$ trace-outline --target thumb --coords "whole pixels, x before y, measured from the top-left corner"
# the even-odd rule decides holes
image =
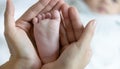
[[[7,0],[6,4],[6,8],[4,18],[5,22],[4,20],[5,24],[5,31],[6,29],[9,30],[15,27],[15,23],[14,14],[14,6],[11,0]]]
[[[79,48],[84,48],[83,50],[87,48],[87,46],[89,46],[93,37],[96,26],[95,20],[91,20],[87,25],[83,31],[83,32],[79,40],[78,41],[79,46],[78,44]],[[82,46],[83,47],[81,47],[81,46]]]

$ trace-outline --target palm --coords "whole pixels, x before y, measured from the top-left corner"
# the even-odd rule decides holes
[[[32,48],[31,49],[33,48],[34,50],[30,52],[34,52],[32,53],[37,57],[38,57],[36,51],[35,52],[36,44],[33,33],[34,31],[33,30],[33,26],[32,19],[38,15],[39,13],[43,13],[47,12],[51,10],[55,10],[58,9],[56,10],[60,9],[61,6],[64,2],[64,0],[59,0],[61,1],[57,0],[48,0],[50,1],[46,0],[40,0],[40,2],[39,2],[34,5],[29,9],[28,10],[21,18],[16,21],[16,26],[22,31],[18,33],[22,34],[21,37],[23,34],[24,38],[22,40],[28,39],[25,41],[29,43],[26,43],[27,46],[29,46],[27,44],[32,44]],[[29,55],[30,55],[29,52],[27,52],[31,50],[27,49],[29,50],[24,52],[28,53],[26,54]],[[24,44],[24,41],[23,42]],[[40,59],[39,60],[40,62]]]
[[[64,1],[63,1],[55,0],[57,1],[51,0],[40,0],[40,2],[38,2],[29,9],[21,18],[16,21],[16,22],[15,24],[14,17],[14,7],[11,1],[12,0],[7,0],[7,3],[5,15],[5,34],[6,38],[11,54],[11,60],[15,58],[15,62],[17,58],[18,59],[20,60],[22,65],[24,65],[22,64],[26,61],[28,61],[33,64],[30,64],[37,69],[41,67],[41,65],[40,58],[39,58],[35,49],[35,45],[32,44],[35,44],[33,36],[33,29],[31,24],[33,24],[29,21],[33,21],[32,20],[35,16],[41,12],[41,13],[49,11],[55,7],[54,9],[59,9],[62,3],[63,5]],[[58,3],[58,5],[55,4]],[[59,1],[59,3],[57,2]],[[52,3],[52,7],[51,5]]]
[[[63,69],[64,67],[62,66],[67,65],[65,66],[69,68],[66,69],[71,69],[71,67],[77,67],[72,69],[82,69],[88,64],[89,60],[89,58],[85,58],[89,55],[87,54],[86,56],[86,52],[85,48],[84,51],[80,51],[78,47],[79,47],[77,43],[75,42],[73,43],[68,45],[67,47],[62,53],[58,59],[59,60],[54,61],[56,62],[49,63],[43,66],[42,69],[48,69],[46,68],[51,69],[57,69],[55,68],[59,69]],[[79,54],[81,55],[78,55]]]
[[[16,46],[18,47],[25,48],[21,50],[23,51],[19,53],[19,50],[18,52],[22,57],[22,54],[24,59],[24,57],[27,58],[31,58],[36,60],[34,61],[38,61],[39,58],[38,57],[35,49],[32,43],[29,39],[29,38],[25,32],[21,29],[18,27],[16,27],[13,34],[14,36],[15,34],[14,38],[16,39],[15,42],[17,44],[22,44],[20,46]],[[32,54],[32,55],[31,56],[31,54]],[[39,59],[39,61],[40,61],[40,60]]]
[[[5,33],[6,39],[9,45],[10,48],[11,46],[10,50],[11,54],[11,58],[17,58],[15,59],[22,58],[22,60],[27,60],[25,61],[30,60],[35,60],[33,61],[29,61],[37,65],[39,65],[39,68],[41,66],[41,62],[38,56],[34,47],[32,43],[29,39],[29,38],[25,32],[21,29],[19,27],[11,26],[11,27],[8,31],[6,28],[7,32],[6,30]],[[11,23],[14,24],[16,23]]]
[[[77,16],[79,15],[77,10],[76,9],[65,4],[65,6],[64,4],[62,8],[61,8],[63,16],[63,23],[61,23],[60,34],[60,38],[61,46],[62,48],[60,57],[55,61],[47,64],[42,67],[42,69],[65,69],[63,68],[68,69],[84,69],[85,67],[89,62],[91,56],[90,43],[90,42],[92,38],[92,34],[90,32],[88,33],[85,32],[92,31],[94,30],[94,27],[92,28],[89,27],[91,23],[92,23],[94,22],[90,22],[86,27],[87,28],[84,28],[79,19],[81,19]]]
[[[13,5],[9,2],[9,4],[7,4],[7,8],[5,17],[5,31],[6,39],[8,43],[9,48],[12,55],[11,57],[21,59],[19,60],[23,59],[24,61],[21,62],[22,66],[26,59],[26,58],[32,60],[32,62],[36,62],[35,63],[31,65],[37,65],[35,69],[39,68],[41,64],[40,60],[36,52],[33,44],[35,43],[34,41],[32,24],[31,22],[34,17],[39,13],[50,11],[52,9],[59,9],[64,2],[62,0],[58,1],[60,0],[40,0],[40,2],[39,2],[29,9],[16,23],[18,23],[15,25],[14,17],[12,16],[14,15],[13,10],[13,6],[10,5]],[[78,40],[82,39],[84,38],[80,38],[81,31],[82,29],[83,31],[83,27],[81,27],[78,23],[74,22],[79,25],[72,25],[75,26],[77,29],[77,31],[75,31],[75,36],[73,36],[73,30],[70,29],[73,28],[68,26],[70,26],[69,24],[70,20],[66,18],[64,18],[66,22],[64,22],[68,25],[66,25],[67,30],[64,32],[67,32],[67,35],[60,37],[64,39],[61,39],[61,44],[64,49],[59,58],[54,62],[52,62],[43,66],[42,69],[48,68],[50,69],[54,69],[54,68],[58,69],[58,67],[56,66],[63,67],[65,63],[65,65],[69,65],[74,66],[74,64],[78,63],[79,65],[76,66],[78,69],[80,65],[83,65],[78,62],[81,61],[86,58],[80,57],[86,52],[85,48],[87,46],[89,45],[84,45],[85,44],[89,44],[90,41],[89,40],[91,40],[90,36],[88,37],[88,43],[85,43],[85,40],[77,41]],[[67,36],[68,40],[66,40],[65,36]],[[65,16],[63,17],[66,17],[65,12],[63,12]],[[78,58],[79,60],[80,61],[74,59]],[[81,46],[83,49],[81,52]],[[70,59],[72,62],[74,63],[70,63]],[[75,21],[74,18],[72,21]],[[75,24],[73,22],[71,23]],[[88,33],[83,34],[84,35]],[[7,0],[9,1],[10,1],[11,0]],[[79,54],[80,54],[82,55],[78,55]],[[57,2],[57,6],[56,4]],[[78,18],[77,20],[79,20]],[[80,31],[78,31],[79,29]],[[87,34],[86,36],[88,36]],[[53,8],[54,7],[56,8]],[[17,25],[17,28],[16,26]],[[69,34],[71,35],[68,35]]]

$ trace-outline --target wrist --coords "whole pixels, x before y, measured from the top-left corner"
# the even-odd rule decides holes
[[[34,59],[31,59],[21,58],[17,60],[17,65],[18,63],[19,67],[23,67],[20,69],[40,69],[42,64],[41,65],[41,61],[39,60],[35,60],[38,58]]]
[[[10,60],[6,63],[0,67],[0,69],[40,69],[41,65],[41,64],[40,60],[39,62],[37,61],[36,63],[36,61],[32,59],[28,59],[18,58],[10,58]]]

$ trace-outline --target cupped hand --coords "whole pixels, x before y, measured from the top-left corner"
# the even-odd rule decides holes
[[[33,68],[37,69],[41,67],[41,62],[32,43],[31,42],[24,30],[23,30],[18,27],[16,27],[16,23],[14,17],[14,6],[11,0],[7,0],[7,2],[5,14],[5,30],[4,34],[5,32],[5,37],[8,44],[9,49],[11,54],[10,61],[3,66],[8,67],[10,67],[10,69],[21,68],[19,67],[27,68],[25,69],[30,68],[28,67],[35,69]],[[14,67],[15,63],[17,65],[18,63],[19,65]],[[26,67],[25,64],[28,64]],[[12,64],[12,68],[11,67]]]
[[[41,13],[45,13],[53,10],[59,10],[60,9],[62,4],[64,4],[64,0],[39,0],[38,2],[29,9],[28,8],[28,12],[27,10],[26,13],[21,17],[19,17],[21,18],[16,21],[16,24],[17,22],[16,26],[24,30],[27,34],[31,40],[34,45],[35,46],[36,46],[33,33],[33,26],[32,19],[37,16],[37,15]]]
[[[38,55],[37,54],[35,47],[33,44],[35,43],[30,41],[32,40],[29,40],[34,38],[31,35],[34,32],[31,32],[32,28],[32,25],[31,20],[39,13],[41,13],[56,9],[59,9],[62,3],[63,5],[64,1],[62,0],[61,1],[57,0],[41,0],[39,1],[34,5],[19,19],[15,22],[14,17],[14,8],[13,4],[11,0],[7,0],[7,2],[5,14],[5,37],[8,44],[9,49],[11,54],[10,60],[5,64],[0,67],[0,69],[40,69],[42,65],[42,64]],[[30,38],[28,37],[29,35],[30,34]]]
[[[55,9],[59,9],[62,4],[63,4],[62,0],[59,1],[57,0],[56,1],[52,0],[48,2],[44,2],[49,0],[42,0],[38,2],[32,7],[19,19],[18,19],[16,23],[14,20],[14,9],[11,0],[7,0],[7,6],[5,16],[5,34],[8,45],[11,53],[11,57],[9,62],[4,65],[3,65],[1,69],[25,69],[40,69],[41,67],[41,62],[37,54],[33,44],[35,43],[30,41],[31,38],[32,39],[34,39],[31,30],[32,30],[32,26],[31,21],[38,13],[41,13],[46,12]],[[92,21],[84,28],[81,24],[77,15],[76,14],[74,15],[73,11],[76,12],[74,8],[69,8],[65,6],[62,7],[62,8],[65,25],[61,25],[61,44],[63,49],[61,54],[59,58],[55,62],[49,63],[43,66],[42,69],[47,69],[45,68],[54,69],[75,69],[73,68],[82,69],[87,64],[90,58],[90,49],[89,45],[93,35],[94,29],[94,21]],[[68,30],[65,29],[69,28],[68,29]],[[54,8],[52,7],[55,6]],[[40,8],[39,10],[37,9]],[[68,13],[67,15],[65,14]],[[76,18],[71,18],[74,17]],[[28,38],[28,34],[29,36]],[[64,43],[63,41],[64,39]],[[85,62],[84,60],[85,58]],[[47,4],[44,4],[45,3]],[[68,9],[65,9],[66,8]],[[17,26],[16,24],[17,23]],[[72,25],[69,25],[70,24]],[[66,38],[63,38],[64,37]],[[25,65],[26,64],[28,65]],[[27,66],[29,67],[26,67]]]
[[[94,20],[90,21],[86,27],[84,28],[80,20],[78,11],[73,7],[69,7],[68,5],[64,4],[61,9],[62,13],[62,20],[63,22],[61,23],[60,34],[61,48],[62,46],[61,54],[59,58],[54,62],[49,63],[43,66],[42,69],[84,69],[89,62],[91,57],[92,53],[90,46],[91,41],[94,33],[95,26],[95,22]]]

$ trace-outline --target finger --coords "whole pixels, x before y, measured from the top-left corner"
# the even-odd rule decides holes
[[[61,22],[60,31],[60,38],[61,50],[60,52],[63,52],[69,43],[67,38],[65,30]]]
[[[83,59],[83,63],[81,64],[80,62],[79,67],[80,69],[84,69],[89,63],[91,59],[92,55],[92,51],[89,45],[87,49],[84,53],[84,55],[82,61]],[[81,55],[80,54],[80,56],[81,56]]]
[[[21,18],[16,21],[17,22],[16,26],[22,29],[27,32],[31,29],[32,24],[30,24],[31,20],[39,14],[39,12],[43,10],[48,4],[51,0],[41,0],[39,1],[26,11],[25,15],[24,13],[23,16]]]
[[[85,56],[87,60],[85,61],[86,65],[90,62],[92,55],[92,50],[90,46],[89,47],[86,52],[86,55]]]
[[[66,47],[69,43],[67,37],[66,30],[65,32],[65,28],[64,25],[65,27],[64,22],[63,16],[61,10],[60,12],[61,17],[60,30],[60,43],[61,47],[62,47],[60,52],[62,53]]]
[[[56,10],[60,10],[61,6],[65,3],[64,0],[59,0],[59,2],[55,5],[51,11]]]
[[[95,20],[93,20],[89,22],[83,31],[82,35],[81,35],[79,40],[78,43],[79,43],[78,47],[80,48],[86,48],[86,46],[90,45],[91,41],[93,37],[96,25]],[[81,47],[81,46],[82,46],[83,47]],[[84,50],[85,49],[83,49],[83,50]]]
[[[65,24],[65,29],[67,33],[67,38],[68,36],[69,43],[71,43],[75,41],[75,38],[73,28],[71,23],[70,18],[68,14],[68,12],[69,6],[66,4],[64,4],[61,8],[64,20]]]
[[[41,0],[39,1],[30,8],[29,7],[28,11],[26,11],[26,12],[18,21],[19,23],[19,20],[27,21],[31,21],[34,17],[38,15],[38,13],[44,9],[48,4],[49,2],[50,4],[51,0]]]
[[[70,18],[73,28],[75,35],[75,39],[78,40],[79,40],[81,34],[84,28],[82,22],[80,20],[79,13],[76,8],[72,7],[69,9],[69,14]]]
[[[5,24],[5,30],[9,30],[15,27],[14,12],[14,6],[11,0],[7,0],[6,7],[5,14],[4,18],[5,16],[5,22],[4,20]]]
[[[5,32],[4,33],[6,41],[8,45],[10,51],[11,57],[15,57],[17,55],[18,51],[14,50],[17,48],[11,44],[12,42],[8,40],[11,39],[13,37],[14,37],[15,24],[14,15],[14,6],[12,0],[7,0],[6,4],[5,17]]]
[[[60,0],[51,0],[45,8],[46,9],[44,9],[39,13],[42,14],[40,13],[45,13],[51,10],[59,1]]]
[[[84,60],[85,60],[83,64],[84,67],[86,67],[90,62],[92,55],[92,50],[90,46],[89,46],[87,50],[86,51],[85,57]]]
[[[61,22],[60,29],[60,40],[61,44],[63,47],[69,44],[66,33],[64,27],[64,26]]]
[[[11,0],[7,0],[6,4],[6,8],[4,17],[5,19],[4,18],[5,22],[5,26],[4,24],[5,28],[5,33],[4,31],[5,38],[9,48],[11,55],[11,57],[13,57],[17,55],[16,52],[18,51],[16,51],[14,46],[11,45],[11,41],[8,40],[13,37],[10,36],[13,36],[14,38],[14,32],[15,28],[14,30],[15,26],[14,13],[14,6],[12,1]],[[10,32],[10,33],[9,34],[9,32]]]

